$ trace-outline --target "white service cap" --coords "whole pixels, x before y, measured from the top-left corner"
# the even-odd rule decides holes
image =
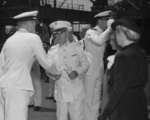
[[[81,28],[82,29],[87,29],[91,28],[91,25],[89,24],[84,24],[86,25],[82,25]]]
[[[57,21],[52,22],[49,26],[49,27],[53,29],[55,25],[55,22]]]
[[[70,29],[71,25],[71,23],[67,21],[56,21],[54,25],[54,30],[57,30],[65,28]]]
[[[113,11],[110,10],[106,10],[108,11],[101,12],[94,16],[96,18],[105,19],[109,19],[110,18],[109,14]]]
[[[34,20],[38,22],[37,17],[38,11],[31,11],[29,12],[25,12],[20,14],[13,17],[13,19],[16,19],[19,23],[19,21],[23,21]]]

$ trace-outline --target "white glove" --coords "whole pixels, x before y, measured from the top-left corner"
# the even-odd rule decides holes
[[[107,22],[107,27],[110,28],[111,28],[111,26],[114,21],[115,20],[111,18],[111,20],[110,18]]]

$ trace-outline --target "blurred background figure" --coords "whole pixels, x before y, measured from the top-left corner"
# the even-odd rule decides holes
[[[69,34],[69,40],[74,42],[78,42],[79,41],[76,35],[74,35],[73,30],[73,28],[71,27],[73,27],[71,23],[68,28]]]
[[[84,44],[85,45],[84,41],[85,43],[84,39],[85,35],[87,31],[87,30],[91,28],[91,25],[87,24],[82,26],[81,27],[79,32],[80,40],[79,41],[81,45],[83,48],[84,49],[85,49],[84,46],[85,48]]]
[[[80,37],[81,41],[85,36],[87,30],[91,28],[91,25],[89,24],[84,24],[86,25],[82,25],[79,32]]]
[[[42,28],[42,33],[41,38],[42,42],[46,44],[47,43],[49,43],[49,38],[50,36],[49,29],[46,23],[41,23],[40,25]]]
[[[30,105],[27,107],[32,108],[33,108],[34,111],[36,111],[40,110],[42,102],[42,92],[41,81],[41,77],[40,68],[39,64],[37,60],[35,60],[35,62],[33,64],[31,72],[31,75],[34,89],[34,93],[32,97],[30,99]]]
[[[148,82],[145,87],[145,92],[147,97],[148,105],[148,109],[150,112],[150,57],[148,56],[149,61],[148,68],[149,69],[148,76]],[[149,116],[150,116],[150,115],[149,114]]]
[[[50,99],[54,101],[52,102],[56,102],[56,100],[54,98],[54,93],[55,85],[55,81],[53,80],[49,77],[49,92],[48,96],[45,97],[45,99]],[[51,34],[51,36],[49,40],[50,48],[49,49],[57,43],[54,43],[54,42],[56,38],[55,33],[54,35],[54,31],[55,21],[53,22],[49,25]]]

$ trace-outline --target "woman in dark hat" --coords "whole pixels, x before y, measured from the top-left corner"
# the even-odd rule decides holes
[[[112,25],[112,30],[113,28],[116,32],[116,39],[119,46],[123,47],[123,48],[121,52],[116,55],[112,69],[110,84],[111,89],[110,90],[110,96],[109,101],[106,107],[101,115],[100,115],[98,120],[105,120],[110,116],[111,120],[148,120],[148,116],[147,103],[145,94],[144,90],[146,83],[147,85],[148,77],[148,61],[145,52],[139,47],[135,44],[140,38],[140,32],[136,25],[132,19],[128,17],[124,17],[120,19],[115,21]]]

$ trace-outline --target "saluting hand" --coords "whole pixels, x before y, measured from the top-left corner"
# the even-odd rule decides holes
[[[107,27],[110,28],[111,28],[111,26],[114,21],[114,19],[109,19],[107,22]]]

